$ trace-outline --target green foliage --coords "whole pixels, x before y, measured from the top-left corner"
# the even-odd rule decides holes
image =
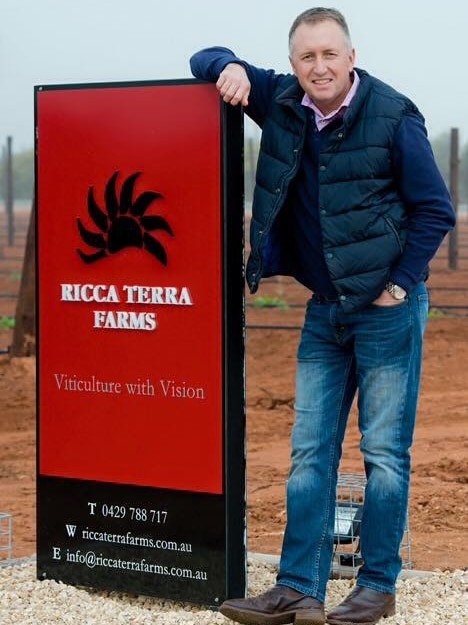
[[[443,176],[447,186],[450,188],[450,154],[451,150],[450,141],[450,131],[447,131],[430,140],[438,166]],[[459,171],[459,199],[460,203],[468,203],[468,144],[460,148],[459,160],[460,158]]]
[[[13,154],[13,175],[14,197],[18,199],[31,199],[34,191],[34,151],[31,149]],[[246,136],[244,148],[245,164],[245,193],[246,201],[251,202],[256,163],[259,147],[259,142],[256,136]],[[450,153],[450,131],[446,131],[431,139],[431,144],[439,167],[447,185],[449,185]],[[460,147],[460,202],[468,204],[468,143]],[[2,152],[0,160],[0,196],[5,198],[5,156]]]
[[[15,325],[15,319],[12,317],[8,317],[0,316],[0,329],[13,329]]]
[[[8,280],[12,282],[17,282],[21,280],[22,273],[19,271],[13,271],[8,274]]]
[[[431,307],[429,311],[428,319],[436,319],[443,318],[447,315],[446,314],[445,312],[435,307]]]
[[[13,161],[14,175],[14,196],[23,199],[28,199],[33,197],[34,191],[34,153],[32,149],[27,151],[16,154]]]
[[[12,167],[13,171],[13,194],[15,199],[32,199],[34,192],[34,151],[30,149],[13,155]],[[0,194],[3,199],[5,196],[5,181],[6,157],[3,152],[0,162]]]
[[[252,305],[257,308],[273,308],[288,309],[288,304],[284,299],[276,297],[263,296],[263,297],[256,297]]]
[[[431,144],[437,164],[448,187],[449,186],[450,178],[450,132],[447,131],[430,140]]]

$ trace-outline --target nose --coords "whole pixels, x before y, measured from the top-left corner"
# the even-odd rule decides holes
[[[321,75],[325,74],[327,70],[327,66],[323,58],[319,56],[317,56],[315,60],[314,66],[314,70],[315,74],[320,75]]]

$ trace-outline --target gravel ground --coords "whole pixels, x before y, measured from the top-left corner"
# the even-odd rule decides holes
[[[35,562],[29,561],[24,563],[0,568],[0,625],[7,625],[228,625],[233,623],[220,614],[189,604],[113,592],[105,592],[74,587],[51,581],[38,581],[35,577]],[[398,582],[397,615],[385,620],[385,625],[463,625],[468,623],[468,605],[466,595],[468,576],[466,572],[456,571],[403,579]],[[276,570],[274,565],[250,559],[248,565],[249,594],[258,594],[273,584]],[[327,608],[331,609],[347,595],[352,585],[351,580],[334,580],[329,582]]]

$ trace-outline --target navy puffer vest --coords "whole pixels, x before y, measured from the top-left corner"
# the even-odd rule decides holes
[[[319,209],[325,258],[330,276],[345,311],[357,310],[372,302],[383,290],[392,266],[401,255],[406,236],[407,214],[397,190],[392,169],[392,151],[395,132],[403,115],[408,112],[419,113],[412,102],[389,86],[361,70],[357,70],[361,81],[358,91],[338,128],[334,130],[320,154],[319,165]],[[275,95],[270,113],[264,125],[258,165],[250,234],[251,253],[247,267],[247,279],[251,292],[256,292],[260,278],[278,274],[292,275],[296,274],[288,248],[293,243],[287,239],[281,213],[287,202],[288,188],[298,169],[304,143],[306,122],[305,113],[300,103],[303,93],[294,76],[288,76],[282,82]]]

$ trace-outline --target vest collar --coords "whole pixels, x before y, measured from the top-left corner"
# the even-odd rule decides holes
[[[301,119],[305,119],[305,113],[301,104],[300,104],[304,95],[304,92],[295,76],[291,74],[285,80],[285,84],[275,99],[276,103],[280,105],[285,106],[293,110]]]
[[[350,127],[354,122],[365,100],[367,99],[368,93],[371,87],[371,82],[369,74],[364,70],[358,68],[354,68],[359,77],[360,81],[358,89],[354,97],[346,111],[343,117],[343,123],[345,127]]]

